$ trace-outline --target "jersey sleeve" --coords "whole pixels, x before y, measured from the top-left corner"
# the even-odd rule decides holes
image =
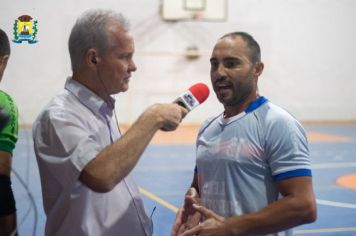
[[[0,108],[1,106],[3,112],[7,114],[9,117],[7,123],[1,131],[0,129],[0,150],[12,154],[18,139],[18,110],[16,105],[13,99],[6,93],[2,91],[0,91]]]
[[[308,144],[307,137],[303,127],[295,118],[288,114],[282,114],[284,115],[274,118],[268,126],[266,130],[266,136],[265,145],[266,153],[273,177],[277,181],[293,177],[302,176],[311,176],[311,167]]]

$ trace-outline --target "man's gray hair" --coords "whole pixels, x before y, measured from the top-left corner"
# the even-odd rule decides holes
[[[97,49],[99,53],[104,53],[110,48],[111,44],[111,40],[108,28],[111,24],[116,23],[120,25],[124,30],[129,30],[129,23],[127,19],[120,13],[111,10],[97,9],[92,9],[84,12],[77,20],[71,31],[68,43],[69,51],[71,59],[71,64],[73,72],[79,69],[85,54],[89,48],[93,48]]]

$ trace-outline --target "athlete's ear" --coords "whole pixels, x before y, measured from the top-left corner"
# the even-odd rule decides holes
[[[254,69],[254,73],[255,77],[259,78],[258,77],[262,74],[264,68],[264,64],[261,62],[257,62],[256,64],[255,62]]]

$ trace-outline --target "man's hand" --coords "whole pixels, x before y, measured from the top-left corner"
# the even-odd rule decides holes
[[[199,206],[195,204],[194,203],[193,207],[197,212],[201,213],[201,214],[206,220],[198,225],[184,232],[181,236],[193,236],[197,235],[202,236],[226,236],[230,235],[224,224],[225,218],[222,217],[218,215],[212,211],[202,206]]]
[[[190,188],[185,196],[185,200],[183,208],[180,208],[177,214],[173,227],[171,234],[171,236],[175,236],[180,235],[183,233],[187,230],[192,228],[199,224],[201,218],[201,214],[198,212],[196,210],[193,206],[193,204],[200,204],[200,200],[199,195],[196,190],[195,188]]]
[[[149,115],[155,117],[158,123],[159,129],[163,130],[164,131],[172,131],[176,129],[181,122],[183,118],[184,118],[188,111],[184,108],[176,104],[156,104],[147,109],[147,110],[145,115]]]

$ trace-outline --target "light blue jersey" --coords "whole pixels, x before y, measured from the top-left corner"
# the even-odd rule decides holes
[[[311,167],[309,156],[308,144],[305,131],[299,122],[285,110],[273,104],[263,97],[259,97],[243,112],[233,117],[225,119],[222,114],[205,122],[200,130],[197,141],[197,169],[201,199],[204,206],[225,217],[255,212],[260,210],[279,198],[279,193],[276,186],[276,181],[297,176],[311,176]],[[269,235],[292,235],[292,229],[281,233]]]

